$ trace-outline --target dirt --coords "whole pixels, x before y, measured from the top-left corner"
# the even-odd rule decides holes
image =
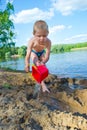
[[[36,85],[36,83],[31,74],[32,73],[19,72],[0,70],[0,130],[87,130],[87,79],[79,79],[63,78],[59,78],[58,76],[50,74],[49,75],[45,80],[45,82],[47,86],[50,91],[50,93],[43,93],[40,88],[40,86]]]

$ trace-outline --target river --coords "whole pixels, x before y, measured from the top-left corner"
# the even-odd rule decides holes
[[[50,58],[46,65],[47,65],[47,69],[48,68],[50,73],[55,74],[61,77],[65,77],[78,78],[87,78],[87,57],[86,59],[87,55],[87,50],[79,50],[81,51],[65,52],[67,53],[57,54],[52,54],[51,53]],[[0,66],[5,67],[9,67],[13,69],[20,70],[24,70],[24,58],[18,58],[16,59],[11,59],[3,61],[0,61]]]

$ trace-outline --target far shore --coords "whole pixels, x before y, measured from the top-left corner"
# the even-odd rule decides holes
[[[75,48],[71,49],[71,51],[80,50],[87,50],[87,47],[82,47],[80,48]]]
[[[19,58],[21,56],[19,55],[13,54],[15,55],[11,55],[11,58]]]

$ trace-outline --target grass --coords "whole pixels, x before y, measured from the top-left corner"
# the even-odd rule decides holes
[[[11,87],[8,83],[4,83],[3,86],[4,88],[11,89]]]

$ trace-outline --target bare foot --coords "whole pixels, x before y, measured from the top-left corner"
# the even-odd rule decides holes
[[[42,84],[42,90],[43,92],[47,92],[50,93],[50,92],[47,88],[44,82],[42,80],[41,86]]]

